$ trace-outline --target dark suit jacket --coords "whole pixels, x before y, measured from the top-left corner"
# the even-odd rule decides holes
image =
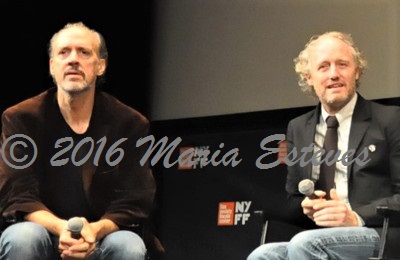
[[[80,137],[87,137],[88,143],[92,142],[94,149],[89,158],[78,168],[82,173],[82,186],[84,197],[90,209],[90,215],[93,221],[103,218],[111,219],[122,229],[130,229],[140,226],[148,217],[152,209],[156,186],[152,173],[147,162],[142,166],[139,162],[148,148],[144,145],[136,147],[136,140],[147,135],[149,128],[149,122],[143,115],[109,95],[97,89],[96,91],[94,108],[88,131]],[[56,102],[56,88],[52,88],[36,96],[7,109],[2,115],[2,130],[1,143],[3,148],[1,156],[12,162],[10,145],[18,139],[13,139],[5,145],[5,141],[17,134],[24,135],[23,142],[28,143],[26,137],[30,137],[35,146],[15,145],[13,152],[16,158],[22,158],[26,155],[32,156],[36,152],[36,157],[31,165],[25,169],[26,161],[16,164],[20,169],[0,159],[0,213],[11,222],[21,220],[24,214],[39,210],[52,210],[48,203],[52,198],[48,190],[55,184],[50,181],[63,181],[58,177],[54,177],[61,166],[54,166],[55,161],[60,162],[67,159],[69,163],[73,163],[70,153],[63,153],[56,145],[57,140],[74,135],[66,125],[62,118]],[[62,147],[69,151],[73,150],[77,146],[69,141],[61,142]],[[65,200],[58,203],[65,203],[72,194],[65,194]],[[103,144],[102,153],[96,157],[96,153]],[[68,144],[71,148],[65,148]]]
[[[389,205],[400,209],[400,107],[394,106],[386,106],[366,100],[359,95],[352,118],[348,149],[355,149],[355,154],[351,159],[357,157],[366,146],[374,145],[375,150],[369,152],[370,161],[365,166],[360,166],[355,162],[348,166],[348,194],[350,203],[353,209],[365,222],[366,226],[373,227],[381,227],[383,222],[382,218],[376,214],[376,206],[381,205]],[[288,193],[289,213],[298,224],[308,227],[313,227],[311,222],[302,212],[300,204],[304,197],[298,190],[298,183],[304,179],[311,179],[311,163],[302,168],[298,163],[288,167],[286,189]],[[287,147],[289,153],[295,146],[299,152],[302,147],[306,147],[313,143],[316,125],[320,115],[320,104],[316,109],[298,117],[289,122],[287,133]],[[394,220],[391,225],[400,225],[400,220]],[[311,158],[312,152],[306,155],[307,161]]]

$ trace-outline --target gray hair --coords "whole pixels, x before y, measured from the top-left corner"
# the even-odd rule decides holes
[[[100,58],[105,60],[106,65],[108,65],[108,52],[105,40],[102,34],[93,29],[92,29],[88,27],[82,22],[77,22],[75,23],[67,23],[64,27],[54,34],[50,40],[48,48],[48,54],[50,58],[53,56],[53,50],[54,44],[59,35],[64,31],[70,28],[80,28],[85,29],[91,32],[97,36],[99,43],[98,55]],[[97,83],[103,83],[105,79],[104,74],[100,76],[99,75]]]

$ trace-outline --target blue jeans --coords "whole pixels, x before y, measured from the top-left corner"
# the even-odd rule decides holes
[[[32,222],[20,222],[12,225],[5,229],[0,238],[0,260],[27,260],[51,260],[60,259],[58,248],[58,238],[50,234],[46,229],[39,225]],[[108,235],[97,243],[95,251],[86,259],[91,260],[103,260],[107,259],[130,260],[136,259],[141,260],[145,259],[146,252],[146,248],[144,243],[140,236],[133,232],[129,231],[117,231]]]
[[[297,234],[288,242],[280,242],[268,243],[260,246],[250,253],[247,260],[279,260],[319,259],[340,260],[365,260],[377,253],[379,249],[379,235],[375,229],[364,227],[333,227],[331,228],[324,228],[304,231]]]

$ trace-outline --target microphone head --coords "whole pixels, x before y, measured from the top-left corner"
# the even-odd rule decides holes
[[[84,224],[82,220],[78,217],[73,217],[68,220],[67,227],[70,232],[74,234],[78,234],[80,233],[82,229]]]
[[[299,192],[306,196],[309,196],[313,194],[314,192],[314,182],[309,179],[305,179],[301,181],[300,181],[298,185]]]

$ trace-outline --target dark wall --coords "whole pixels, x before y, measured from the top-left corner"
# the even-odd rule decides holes
[[[149,104],[149,72],[151,56],[152,16],[152,1],[137,1],[133,4],[109,3],[102,5],[97,2],[80,1],[76,2],[54,2],[50,5],[38,4],[33,1],[3,1],[0,5],[1,57],[3,62],[1,75],[2,91],[0,106],[1,111],[13,104],[53,86],[48,70],[48,61],[47,50],[48,42],[53,34],[68,22],[81,21],[102,33],[108,45],[109,53],[109,65],[106,77],[106,84],[101,87],[113,94],[126,103],[136,108],[147,115]]]

